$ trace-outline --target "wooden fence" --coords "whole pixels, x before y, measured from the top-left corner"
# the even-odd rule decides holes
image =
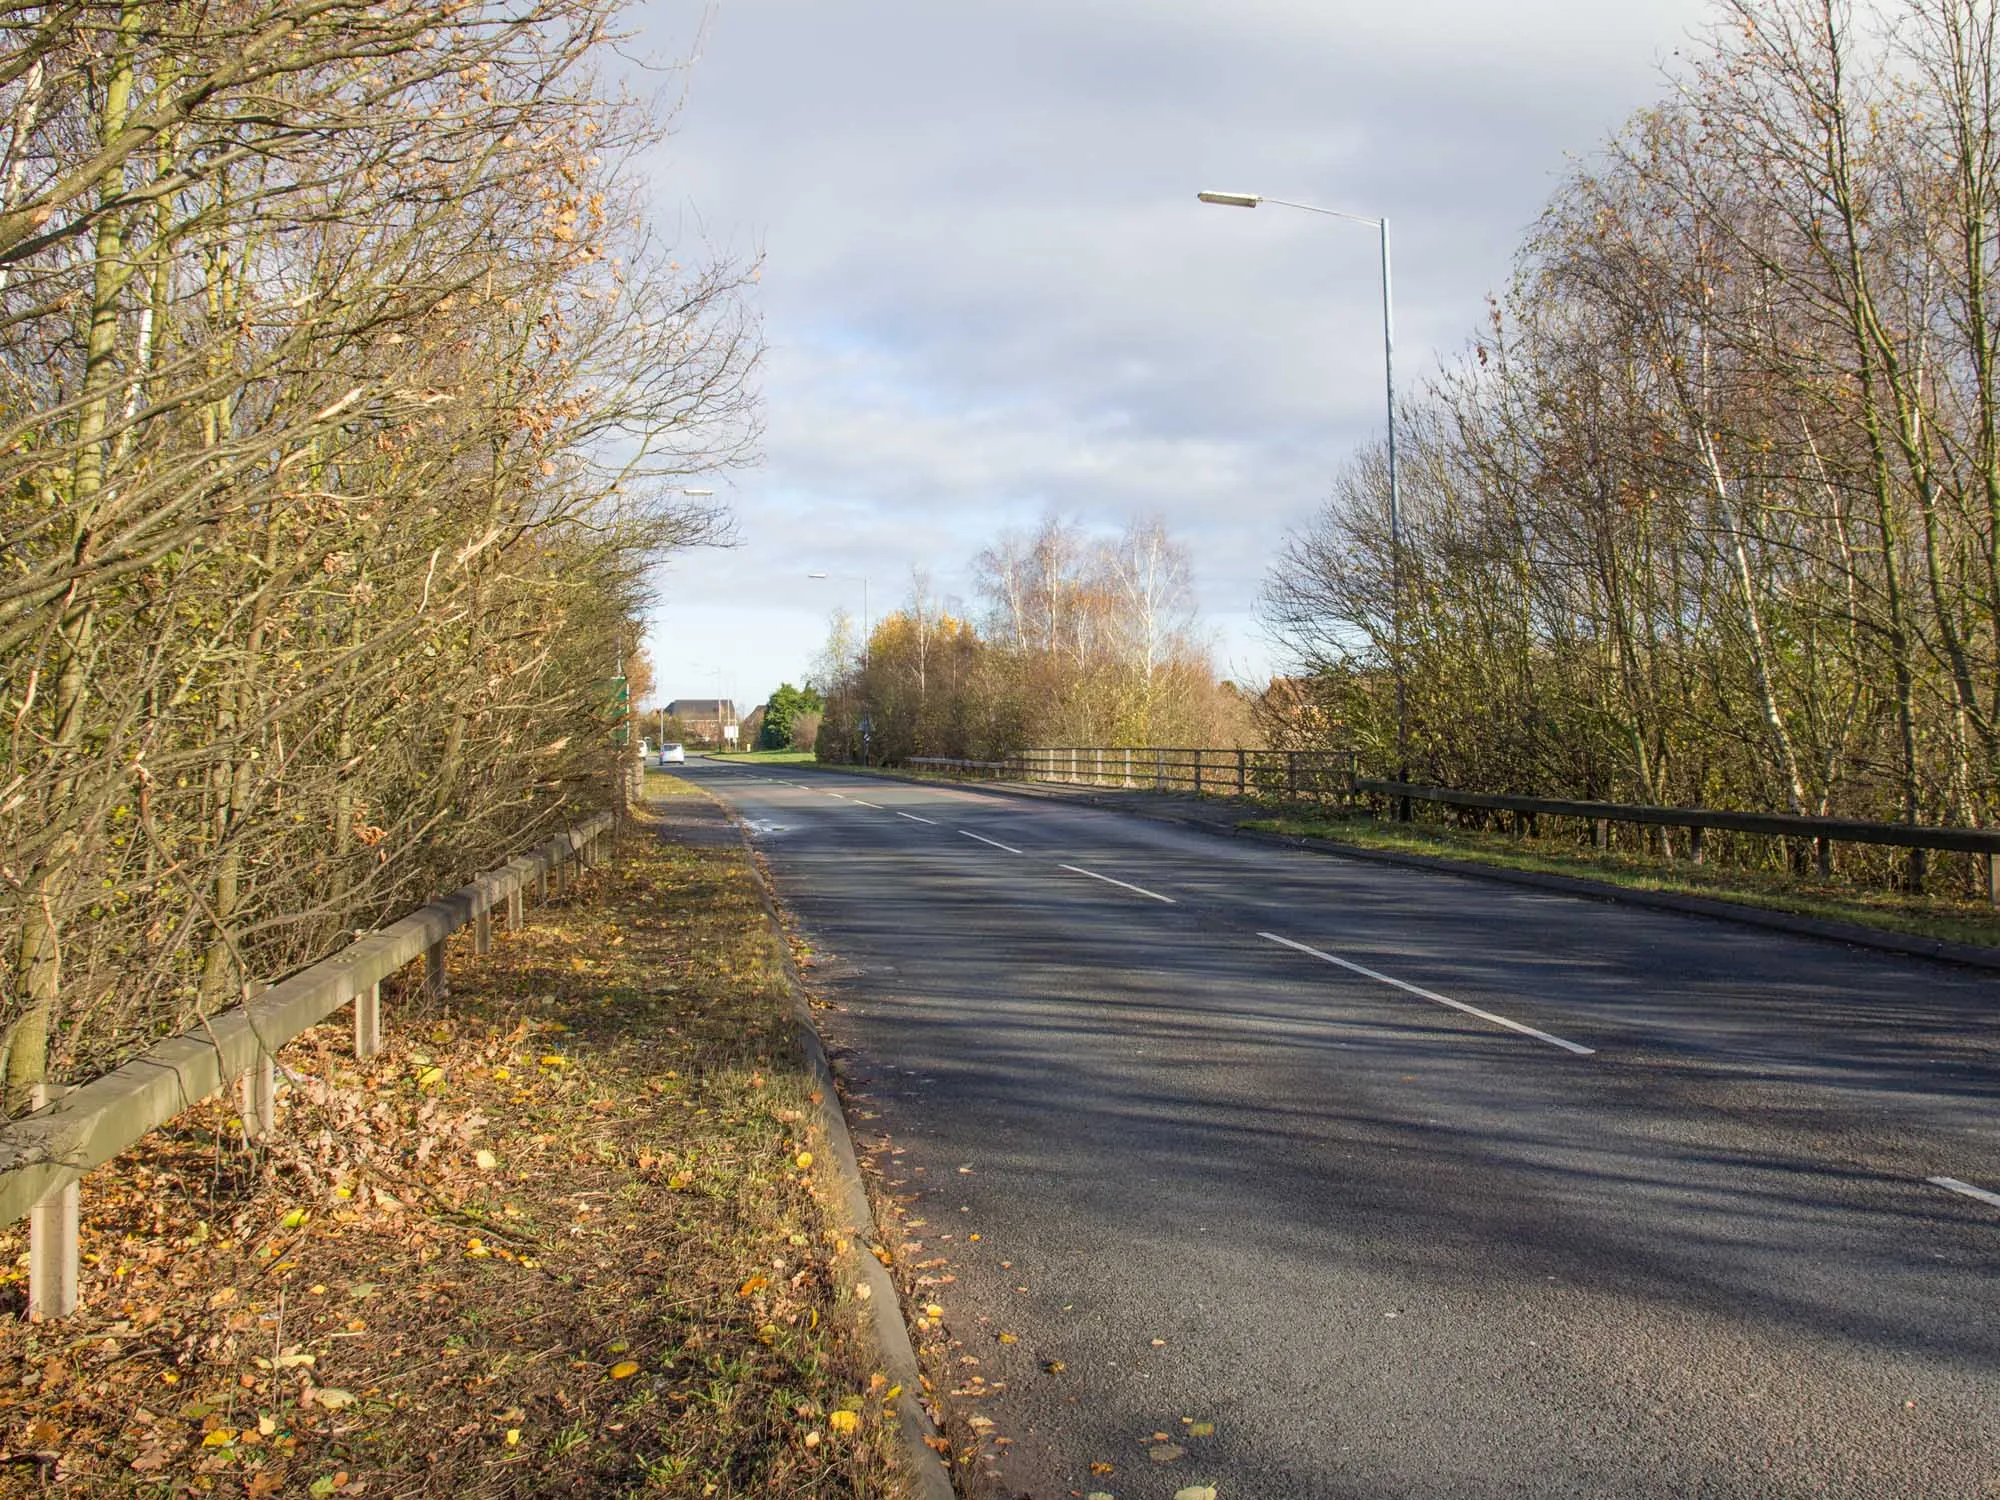
[[[956,766],[1037,782],[1316,803],[1348,803],[1356,773],[1354,752],[1142,747],[1061,747],[1029,749],[996,762],[946,762],[935,759],[913,760],[911,765]]]

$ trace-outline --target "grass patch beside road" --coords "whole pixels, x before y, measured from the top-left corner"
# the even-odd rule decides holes
[[[696,1497],[900,1495],[901,1444],[850,1300],[854,1252],[833,1233],[826,1170],[780,962],[743,850],[717,809],[683,784],[653,776],[649,791],[688,793],[618,843],[613,858],[478,959],[455,940],[449,1001],[385,1005],[386,1053],[358,1064],[343,1015],[287,1049],[277,1137],[251,1153],[238,1148],[231,1107],[212,1100],[84,1183],[84,1312],[62,1325],[0,1324],[0,1494],[513,1497],[661,1492]],[[0,1262],[18,1309],[27,1233],[21,1224],[0,1233]]]
[[[1802,879],[1592,850],[1559,840],[1534,839],[1434,825],[1385,822],[1363,815],[1346,818],[1285,815],[1246,820],[1241,826],[1255,830],[1316,837],[1364,848],[1447,857],[1526,871],[1585,878],[1639,890],[1681,893],[1952,942],[2000,947],[2000,915],[1983,903],[1860,890]]]
[[[788,750],[757,750],[732,752],[704,752],[708,758],[723,761],[774,764],[805,764],[816,763],[816,755],[810,751]]]

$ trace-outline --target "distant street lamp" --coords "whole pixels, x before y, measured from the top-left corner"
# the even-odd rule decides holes
[[[1255,194],[1203,191],[1197,195],[1201,203],[1250,209],[1269,204],[1352,221],[1375,227],[1379,230],[1383,308],[1392,589],[1392,652],[1395,683],[1398,780],[1408,780],[1408,735],[1406,683],[1403,656],[1403,604],[1399,477],[1398,472],[1390,236],[1389,221]],[[1402,800],[1401,817],[1408,821],[1408,799]]]
[[[851,582],[859,582],[862,590],[864,621],[863,652],[866,653],[871,632],[871,623],[869,609],[869,579],[864,575],[852,575],[834,574],[824,571],[812,571],[804,575],[809,579],[823,581],[834,579]]]

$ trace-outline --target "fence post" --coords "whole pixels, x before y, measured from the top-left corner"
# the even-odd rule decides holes
[[[509,931],[518,930],[524,923],[523,894],[518,884],[507,893],[507,926]]]
[[[1823,835],[1816,838],[1816,848],[1818,872],[1822,880],[1830,879],[1832,873],[1830,840]]]
[[[1236,794],[1239,799],[1245,795],[1247,787],[1246,776],[1246,751],[1240,748],[1235,751],[1236,761]]]
[[[1298,801],[1297,788],[1298,753],[1294,750],[1286,752],[1287,768],[1286,784],[1287,792],[1286,799],[1288,803],[1294,803]]]
[[[1193,787],[1194,795],[1198,797],[1202,794],[1203,784],[1202,772],[1203,768],[1201,748],[1196,748],[1193,752]]]
[[[1689,826],[1689,839],[1690,859],[1693,864],[1700,865],[1704,863],[1704,827],[1698,824]]]
[[[28,1316],[35,1322],[66,1318],[76,1311],[79,1301],[80,1183],[72,1182],[40,1198],[30,1212],[29,1249]],[[39,1084],[32,1093],[32,1108],[39,1110],[68,1092],[64,1085]]]
[[[1128,747],[1123,750],[1124,760],[1123,786],[1128,789],[1133,786],[1132,771],[1132,749]]]
[[[1158,792],[1164,790],[1164,751],[1156,747],[1154,751],[1154,790]]]
[[[1103,758],[1103,747],[1094,747],[1093,752],[1094,760],[1093,785],[1101,787],[1104,779]]]
[[[1609,819],[1599,818],[1593,821],[1593,847],[1598,850],[1606,850],[1609,845]]]
[[[267,1140],[275,1130],[276,1069],[274,1060],[269,1052],[260,1049],[259,1057],[239,1080],[240,1106],[239,1112],[246,1141]]]
[[[381,1051],[381,987],[379,981],[370,986],[366,994],[357,995],[353,1001],[354,1049],[357,1060],[375,1057]]]
[[[474,947],[476,955],[484,955],[490,953],[492,946],[492,918],[490,908],[481,908],[474,920]]]
[[[1068,781],[1071,785],[1076,783],[1078,775],[1077,750],[1074,746],[1069,751],[1069,770]]]
[[[1985,858],[1989,900],[1989,905],[2000,910],[2000,856],[1989,853]]]
[[[441,938],[429,947],[426,954],[424,984],[427,995],[434,1000],[448,999],[449,993],[446,959],[446,939]]]

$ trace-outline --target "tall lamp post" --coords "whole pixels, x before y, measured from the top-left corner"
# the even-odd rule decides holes
[[[805,576],[809,579],[823,581],[834,579],[860,583],[862,591],[864,622],[863,651],[865,655],[867,649],[871,628],[869,608],[869,579],[864,575],[853,575],[833,574],[826,571],[810,571]]]
[[[1387,217],[1377,218],[1254,194],[1202,191],[1197,196],[1202,203],[1251,209],[1268,204],[1361,223],[1379,230],[1383,314],[1392,588],[1392,651],[1394,676],[1398,779],[1408,781],[1408,718],[1403,646],[1403,604],[1399,478],[1398,470],[1390,229]],[[1409,801],[1405,797],[1400,804],[1400,819],[1408,821]]]
[[[845,575],[833,574],[826,571],[811,571],[805,575],[810,579],[824,581],[837,578],[847,581],[857,581],[861,584],[864,620],[862,654],[864,665],[867,658],[872,630],[869,608],[869,581],[866,575]],[[864,764],[868,763],[872,728],[864,701],[860,727],[862,738],[862,759]]]

